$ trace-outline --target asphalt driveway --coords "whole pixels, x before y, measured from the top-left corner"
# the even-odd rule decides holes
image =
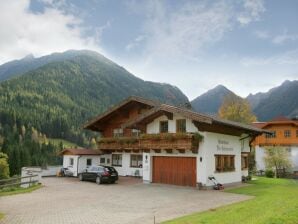
[[[131,178],[121,178],[118,184],[98,185],[91,182],[80,182],[75,178],[53,178],[43,178],[44,187],[31,193],[11,196],[0,197],[0,211],[5,214],[5,218],[0,221],[0,223],[19,224],[76,224],[80,223],[85,224],[101,224],[148,223],[152,224],[155,216],[156,223],[198,211],[202,211],[228,204],[249,199],[250,197],[242,195],[213,191],[200,191],[192,188],[153,184],[143,184],[139,179]]]

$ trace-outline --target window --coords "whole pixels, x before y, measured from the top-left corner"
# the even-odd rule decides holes
[[[133,167],[137,167],[141,168],[142,166],[142,155],[132,154],[130,158],[131,158],[130,162],[131,160],[130,166]]]
[[[105,158],[103,157],[101,158],[100,159],[100,164],[104,164],[105,162]]]
[[[123,129],[119,128],[118,129],[114,129],[113,132],[113,136],[116,137],[122,137],[123,135]]]
[[[70,166],[73,166],[74,162],[74,159],[72,158],[70,158],[69,162]]]
[[[241,156],[241,166],[242,170],[244,170],[248,169],[248,158],[249,158],[247,153],[243,154]]]
[[[89,166],[93,165],[92,164],[92,159],[88,158],[86,161],[86,165]]]
[[[269,138],[276,138],[276,131],[272,131],[272,134],[266,133],[266,136],[264,137]]]
[[[113,154],[112,157],[112,165],[115,166],[122,166],[122,154]]]
[[[140,133],[140,130],[136,129],[132,129],[132,132],[131,133],[133,137],[139,137]]]
[[[168,133],[168,121],[160,121],[160,133]]]
[[[110,158],[107,158],[107,164],[110,164]]]
[[[177,119],[176,122],[176,132],[179,133],[185,133],[186,131],[186,120],[184,119]]]
[[[298,139],[298,130],[296,130],[296,136]]]
[[[235,156],[233,155],[215,155],[215,168],[217,172],[223,172],[234,171],[235,169]]]
[[[272,138],[276,138],[276,131],[272,131],[272,135],[271,136]]]
[[[285,130],[284,133],[284,137],[287,138],[291,137],[291,131],[289,130]]]

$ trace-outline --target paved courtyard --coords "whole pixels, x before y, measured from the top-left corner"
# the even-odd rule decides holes
[[[79,223],[86,224],[115,224],[136,223],[153,224],[155,216],[156,223],[195,212],[206,210],[228,204],[251,198],[247,196],[214,191],[200,191],[192,188],[153,184],[143,184],[139,179],[131,178],[121,178],[118,184],[98,185],[91,182],[80,182],[75,178],[43,178],[44,187],[31,193],[10,196],[0,197],[0,211],[5,214],[5,218],[0,221],[0,223],[19,224],[75,224]]]

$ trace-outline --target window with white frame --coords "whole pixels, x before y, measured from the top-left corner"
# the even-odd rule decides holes
[[[121,128],[117,128],[119,129],[114,129],[113,132],[113,136],[116,137],[122,137],[123,135],[123,129]]]
[[[142,166],[142,155],[136,154],[132,154],[130,158],[131,158],[130,162],[130,166],[133,167],[141,168]]]
[[[112,166],[122,166],[122,154],[112,154]]]

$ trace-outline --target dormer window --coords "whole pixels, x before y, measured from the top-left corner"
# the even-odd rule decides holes
[[[160,133],[168,133],[168,121],[160,121]]]
[[[123,137],[123,129],[119,128],[118,129],[114,129],[113,132],[113,137]]]

